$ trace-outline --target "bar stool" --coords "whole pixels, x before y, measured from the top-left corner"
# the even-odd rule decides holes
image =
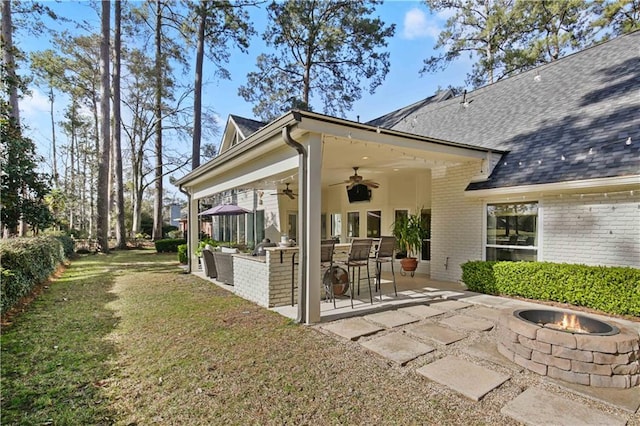
[[[371,303],[373,304],[370,279],[369,264],[370,253],[372,244],[372,239],[366,238],[357,238],[352,241],[347,260],[343,263],[347,266],[347,272],[351,277],[350,287],[351,305],[353,309],[353,294],[355,287],[354,283],[355,279],[355,270],[357,267],[358,273],[358,277],[357,281],[358,285],[358,295],[360,291],[361,271],[362,266],[367,268],[367,278]]]
[[[375,256],[376,270],[376,290],[380,292],[380,301],[382,301],[381,282],[382,263],[391,263],[391,269],[395,296],[397,297],[397,291],[393,261],[396,242],[396,238],[392,236],[382,236],[380,239]]]

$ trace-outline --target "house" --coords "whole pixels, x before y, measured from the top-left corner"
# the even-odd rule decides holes
[[[190,223],[197,223],[200,202],[218,194],[232,194],[254,213],[242,219],[245,236],[278,238],[283,234],[298,239],[302,321],[319,321],[320,238],[335,236],[346,242],[350,237],[388,235],[396,217],[407,212],[421,213],[430,222],[431,238],[426,243],[419,270],[437,280],[454,281],[461,279],[461,264],[470,260],[495,259],[529,260],[640,267],[640,53],[640,32],[634,32],[457,97],[445,91],[363,124],[307,111],[290,111],[268,124],[231,116],[226,128],[220,155],[177,181],[190,196]],[[370,200],[351,204],[345,186],[355,180],[375,181]],[[281,193],[287,183],[298,196],[293,199]],[[190,226],[190,241],[197,241],[197,226]]]

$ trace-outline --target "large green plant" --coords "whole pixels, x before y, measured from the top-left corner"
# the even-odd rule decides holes
[[[392,233],[396,238],[401,249],[406,252],[407,257],[416,257],[417,253],[421,250],[423,239],[427,238],[427,230],[423,225],[420,214],[410,214],[406,216],[401,216],[394,222],[393,226]]]

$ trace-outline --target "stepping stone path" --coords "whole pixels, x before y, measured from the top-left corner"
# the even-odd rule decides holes
[[[451,329],[439,326],[434,324],[427,323],[425,324],[418,324],[407,328],[407,332],[421,339],[429,339],[441,344],[446,345],[450,344],[463,339],[467,336]]]
[[[499,353],[491,333],[482,333],[494,327],[505,306],[516,301],[507,301],[491,309],[454,300],[433,302],[429,305],[416,305],[330,323],[320,328],[350,340],[354,340],[393,328],[399,327],[391,332],[359,341],[361,346],[378,355],[402,366],[419,357],[434,352],[444,357],[417,369],[416,373],[453,390],[475,401],[479,401],[487,394],[509,380],[510,376],[447,354],[447,348],[435,348],[421,341],[427,339],[445,346],[466,338],[468,333],[480,337],[480,341],[458,348],[473,359],[486,361],[506,369],[514,375],[522,373],[523,368],[513,363]],[[502,406],[501,413],[526,425],[626,425],[625,419],[564,397],[559,394],[532,387]],[[600,388],[562,382],[555,382],[558,386],[570,392],[617,408],[631,414],[631,419],[637,419],[640,414],[640,394],[637,387],[629,389]],[[454,313],[446,318],[433,318],[450,313]],[[455,311],[465,309],[464,314]]]
[[[322,327],[322,328],[347,339],[351,340],[355,340],[363,336],[370,335],[382,330],[384,329],[360,317],[357,318],[352,318],[342,321],[331,323]]]
[[[424,319],[443,314],[445,312],[425,305],[418,305],[399,309],[398,311],[404,312],[414,316],[420,318]]]
[[[449,299],[453,297],[463,296],[465,294],[463,293],[452,291],[443,290],[441,291],[436,291],[427,293],[427,295],[434,297],[439,297],[443,299]],[[471,305],[467,305],[465,306],[469,306]]]
[[[433,303],[429,306],[444,311],[450,311],[457,310],[465,308],[472,306],[472,305],[454,300],[449,300],[441,302]]]
[[[387,328],[391,328],[400,326],[419,321],[419,319],[406,313],[398,311],[385,311],[382,312],[364,316],[364,319],[381,325]]]
[[[476,365],[470,362],[452,356],[448,356],[419,368],[416,372],[431,380],[446,386],[463,395],[475,401],[479,401],[482,397],[509,379],[510,377]]]
[[[405,365],[408,362],[418,357],[426,354],[435,350],[434,348],[410,338],[401,333],[394,332],[360,343],[364,347],[375,353],[393,361],[401,365]]]
[[[585,406],[576,402],[555,394],[535,388],[529,388],[502,408],[502,413],[526,425],[555,425],[560,426],[591,425],[606,425],[610,426],[625,425],[626,421],[600,411]]]
[[[450,327],[460,329],[472,331],[487,331],[491,330],[494,326],[493,322],[481,319],[475,318],[465,315],[456,315],[439,321],[440,323]]]

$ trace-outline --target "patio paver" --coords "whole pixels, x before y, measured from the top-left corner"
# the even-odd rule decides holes
[[[367,321],[361,317],[351,318],[342,321],[334,322],[322,327],[324,329],[340,336],[351,340],[355,340],[363,336],[370,335],[382,330],[383,328],[368,321]]]
[[[393,361],[401,365],[405,365],[408,362],[422,355],[426,354],[435,350],[435,348],[422,343],[398,332],[394,332],[359,343],[371,351],[383,357]]]
[[[407,313],[416,317],[424,319],[439,315],[442,315],[446,311],[439,310],[427,305],[418,305],[397,309],[400,311]]]
[[[503,312],[503,310],[496,308],[489,308],[482,306],[471,310],[465,311],[465,314],[483,318],[490,321],[497,323],[499,319]]]
[[[446,345],[450,344],[463,339],[467,337],[467,335],[458,332],[451,329],[434,324],[428,323],[424,324],[419,324],[407,327],[407,332],[419,338],[425,339],[429,339],[441,344]]]
[[[438,290],[440,291],[429,292],[425,293],[433,297],[439,297],[443,299],[451,299],[449,298],[464,296],[464,293],[454,291],[446,290]]]
[[[364,316],[364,319],[371,321],[375,323],[383,326],[387,328],[392,328],[411,323],[419,321],[419,319],[404,312],[394,310],[392,311],[385,311],[377,313]]]
[[[482,397],[508,380],[510,376],[505,375],[452,356],[448,356],[424,366],[416,370],[418,374],[422,375],[431,380],[446,386],[463,395],[475,401],[479,401]]]
[[[448,300],[446,301],[438,302],[434,302],[429,305],[432,307],[441,310],[446,311],[450,311],[462,309],[472,306],[473,305],[469,304],[455,300]]]
[[[493,322],[487,320],[475,318],[470,316],[464,315],[456,315],[443,319],[439,322],[453,328],[455,328],[472,331],[487,331],[492,329],[495,325]]]
[[[474,357],[486,360],[493,363],[509,369],[515,372],[521,372],[525,369],[519,365],[512,362],[498,352],[497,347],[495,342],[478,342],[464,349],[464,352]]]
[[[555,425],[559,426],[590,425],[606,425],[610,426],[625,425],[626,421],[598,410],[583,405],[556,394],[535,388],[529,388],[502,408],[502,413],[526,425]]]
[[[635,414],[640,408],[640,389],[636,387],[624,389],[612,388],[604,388],[592,386],[587,386],[554,379],[549,379],[560,387],[561,387],[578,394],[624,410]]]

